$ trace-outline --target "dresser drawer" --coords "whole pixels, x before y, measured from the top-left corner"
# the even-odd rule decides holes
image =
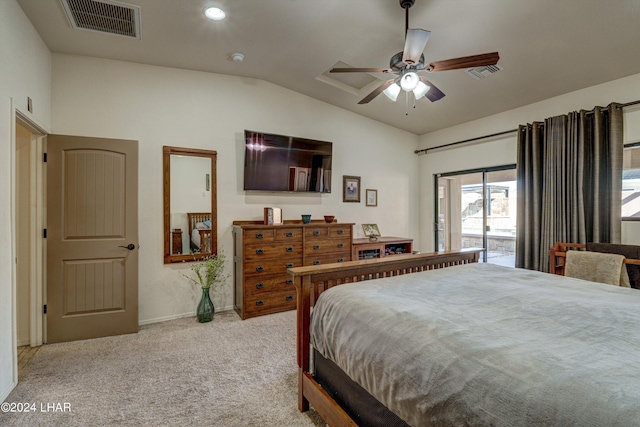
[[[254,295],[268,294],[274,292],[295,292],[295,288],[292,276],[288,274],[282,275],[264,277],[259,277],[261,276],[247,278],[245,282],[245,293],[246,297]]]
[[[317,239],[305,242],[304,250],[305,256],[314,256],[317,254],[336,253],[345,251],[346,250],[350,250],[351,240],[348,238],[344,239],[327,239],[321,240]]]
[[[265,259],[275,259],[297,258],[300,256],[302,248],[302,243],[293,241],[289,243],[285,242],[277,243],[267,241],[257,244],[246,244],[243,249],[245,261],[251,261]]]
[[[275,240],[278,241],[302,242],[302,238],[303,234],[302,232],[302,228],[279,228],[275,230],[276,234]]]
[[[329,237],[332,238],[347,238],[349,241],[351,237],[351,226],[346,226],[344,227],[329,227],[328,232]]]
[[[307,227],[304,232],[305,237],[305,241],[320,239],[325,239],[329,237],[328,231],[328,227]]]
[[[255,276],[266,276],[274,274],[287,274],[287,268],[297,267],[302,265],[302,257],[299,256],[288,259],[276,259],[251,261],[244,263],[244,274],[246,277]]]
[[[282,311],[296,308],[296,293],[294,288],[291,291],[275,292],[263,295],[256,295],[248,296],[245,300],[245,309],[248,315],[255,315],[256,313],[265,314],[269,313],[269,312]]]
[[[341,253],[336,252],[334,253],[314,256],[312,255],[306,255],[304,258],[304,266],[315,265],[322,265],[340,262],[345,262],[351,260],[351,251],[346,251]]]
[[[243,242],[245,245],[248,244],[258,243],[268,241],[270,242],[274,240],[275,236],[275,229],[254,229],[252,230],[245,230],[243,234]]]

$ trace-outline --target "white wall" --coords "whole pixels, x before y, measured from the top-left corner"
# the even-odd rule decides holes
[[[163,266],[162,145],[217,150],[218,243],[229,256],[233,252],[231,226],[233,220],[262,220],[264,206],[283,207],[283,219],[300,219],[301,214],[310,212],[316,220],[327,214],[335,215],[339,222],[356,222],[355,232],[361,236],[361,223],[377,223],[383,234],[418,238],[418,159],[415,153],[418,137],[266,82],[252,79],[59,54],[53,54],[52,133],[138,140],[140,145],[139,186],[140,236],[139,319],[143,323],[194,313],[198,294],[179,273],[185,266]],[[308,195],[268,193],[249,194],[243,191],[244,129],[254,130],[333,142],[333,193]],[[378,189],[378,207],[365,207],[363,192],[360,204],[342,202],[342,175],[362,176],[362,189]],[[218,307],[232,305],[231,293],[225,302],[215,301]]]
[[[15,308],[12,304],[14,288],[12,233],[13,192],[12,185],[14,145],[14,113],[13,109],[17,108],[33,121],[45,129],[49,128],[50,118],[50,90],[51,56],[47,48],[15,0],[1,0],[0,5],[0,242],[0,293],[0,401],[4,400],[15,384],[17,372],[13,368],[13,359],[15,355],[15,345],[12,319]],[[27,113],[27,96],[33,100],[33,114]]]
[[[529,123],[580,109],[591,109],[597,105],[605,106],[611,102],[625,103],[640,100],[640,74],[628,77],[567,94],[506,112],[421,136],[420,141],[420,148],[426,148],[515,129],[521,124]],[[433,250],[434,238],[432,227],[434,220],[434,185],[433,174],[516,163],[517,150],[516,145],[516,133],[446,149],[435,150],[420,156],[419,168],[420,194],[420,234],[423,252]],[[640,107],[636,106],[624,109],[624,143],[640,141]],[[622,222],[622,243],[633,244],[640,244],[640,222]]]

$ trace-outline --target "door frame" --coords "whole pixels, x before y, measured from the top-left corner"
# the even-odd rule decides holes
[[[30,214],[30,226],[33,231],[30,240],[31,253],[29,269],[30,280],[29,301],[29,315],[30,323],[29,338],[31,347],[42,345],[46,336],[45,325],[45,319],[42,308],[45,303],[45,281],[44,256],[46,249],[46,244],[42,230],[46,225],[44,172],[45,168],[43,158],[45,139],[48,132],[45,127],[36,121],[30,113],[23,112],[12,97],[11,99],[11,120],[10,173],[11,251],[12,266],[11,283],[12,294],[11,299],[11,326],[13,361],[12,359],[14,385],[18,382],[17,343],[17,280],[16,271],[17,247],[16,223],[17,209],[16,197],[17,189],[16,144],[16,127],[17,123],[27,128],[34,136],[31,141],[31,183],[30,196],[33,210]]]

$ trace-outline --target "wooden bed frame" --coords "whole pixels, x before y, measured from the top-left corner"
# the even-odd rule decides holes
[[[549,257],[550,267],[549,272],[558,275],[564,275],[566,256],[567,251],[572,250],[586,250],[587,246],[586,244],[572,243],[556,242],[553,247],[549,251]],[[640,265],[640,259],[635,259],[625,258],[624,263],[634,265]]]
[[[196,227],[196,223],[207,221],[211,221],[211,213],[197,213],[187,212],[189,232],[188,236],[189,242],[189,246],[191,249],[191,238],[192,232]],[[198,229],[200,236],[200,244],[199,253],[205,253],[203,254],[211,253],[211,229]]]
[[[365,260],[323,265],[291,268],[287,271],[294,277],[297,294],[297,352],[298,374],[298,408],[301,412],[308,411],[310,403],[314,408],[330,426],[353,426],[357,425],[332,397],[317,383],[310,369],[311,348],[309,330],[311,309],[321,293],[329,288],[342,284],[395,276],[465,264],[478,262],[482,249],[465,249],[457,251],[438,252],[415,255],[396,255],[374,260]]]

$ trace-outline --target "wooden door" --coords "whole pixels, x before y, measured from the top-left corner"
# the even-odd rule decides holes
[[[133,141],[54,135],[48,135],[47,141],[47,342],[51,343],[138,332],[138,142]]]

